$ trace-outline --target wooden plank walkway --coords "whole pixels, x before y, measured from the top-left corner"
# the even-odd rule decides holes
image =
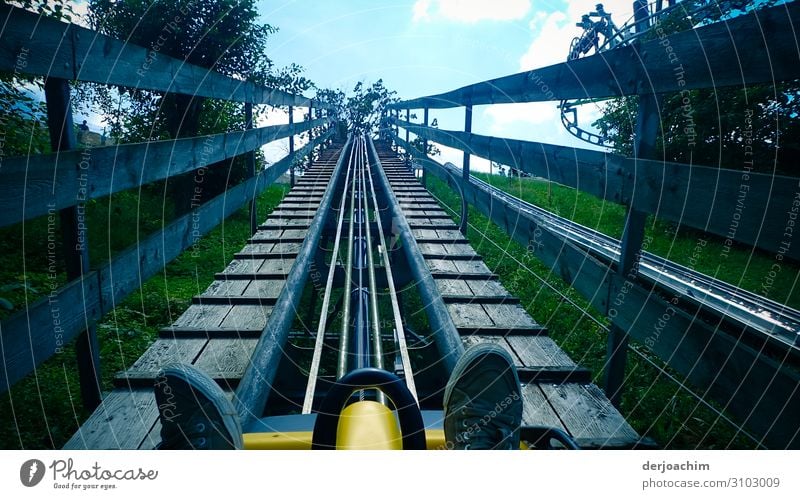
[[[156,374],[162,366],[175,362],[193,364],[210,375],[228,392],[232,392],[243,374],[253,350],[272,310],[272,305],[283,287],[285,275],[289,272],[334,169],[340,151],[332,148],[322,152],[321,156],[283,200],[226,268],[215,276],[214,281],[171,326],[162,330],[159,337],[129,369],[116,377],[114,388],[90,417],[65,445],[64,449],[152,449],[160,440],[160,428],[153,390]]]
[[[288,194],[226,268],[216,274],[214,281],[172,325],[162,330],[158,339],[128,370],[116,376],[115,387],[65,447],[69,449],[152,449],[158,444],[160,428],[152,387],[158,370],[168,363],[181,362],[193,364],[213,377],[229,394],[236,388],[292,266],[333,171],[338,151],[328,151]],[[394,155],[386,152],[381,158],[388,177],[449,312],[466,346],[478,342],[494,342],[505,348],[516,362],[522,385],[525,424],[559,427],[574,437],[583,448],[632,447],[640,441],[637,434],[592,382],[588,371],[579,367],[548,337],[546,329],[534,321],[519,304],[519,299],[511,296],[441,208]]]
[[[547,329],[535,322],[503,286],[459,231],[457,226],[394,153],[376,144],[382,165],[450,314],[466,346],[482,342],[496,343],[507,350],[515,361],[521,379],[524,402],[523,424],[558,427],[566,431],[584,448],[623,448],[636,446],[641,438],[592,381],[589,371],[578,366],[547,335]]]

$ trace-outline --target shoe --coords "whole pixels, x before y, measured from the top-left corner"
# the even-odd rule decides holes
[[[166,367],[159,372],[155,381],[155,396],[162,426],[160,449],[239,449],[243,448],[241,424],[236,410],[223,391],[208,375],[188,364],[175,364]]]
[[[519,449],[520,441],[520,429],[523,406],[518,375],[509,353],[495,344],[481,343],[470,347],[458,361],[447,384],[444,396],[444,430],[448,449]]]

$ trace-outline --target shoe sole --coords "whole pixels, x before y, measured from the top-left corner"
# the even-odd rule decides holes
[[[460,379],[469,366],[477,360],[490,355],[498,355],[506,361],[514,378],[515,386],[519,391],[520,383],[519,378],[510,355],[506,350],[492,343],[480,343],[470,348],[461,356],[453,370],[447,383],[443,400],[443,407],[448,407],[451,395],[455,385],[455,381]]]
[[[210,401],[221,416],[225,428],[234,440],[233,444],[236,449],[243,449],[242,429],[239,423],[238,416],[232,403],[225,397],[224,393],[216,382],[205,373],[196,368],[182,364],[173,364],[165,367],[158,373],[158,377],[173,378],[179,379],[190,386],[201,395]]]
[[[521,390],[519,378],[511,356],[504,348],[492,343],[481,343],[471,347],[461,356],[453,370],[446,386],[443,402],[445,424],[445,428],[447,428],[448,413],[447,409],[451,404],[450,399],[457,382],[470,367],[488,357],[495,356],[501,357],[513,376],[513,385],[521,401]],[[521,419],[518,424],[521,424]]]

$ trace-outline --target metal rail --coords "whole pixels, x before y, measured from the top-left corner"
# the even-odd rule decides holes
[[[731,317],[753,329],[777,339],[788,346],[800,356],[800,312],[791,308],[719,280],[643,250],[638,270],[641,276],[703,307],[709,308],[723,315]],[[477,187],[491,193],[493,197],[501,198],[536,218],[543,225],[548,226],[571,242],[575,243],[607,261],[618,262],[621,249],[618,240],[587,227],[559,216],[520,199],[473,176],[469,180]],[[461,170],[451,163],[445,165],[450,174],[457,178],[461,175]]]
[[[366,250],[367,246],[365,239],[365,226],[368,222],[365,207],[365,195],[363,179],[363,137],[358,137],[356,141],[356,150],[354,176],[355,197],[354,198],[355,206],[353,210],[354,217],[350,221],[351,227],[355,227],[354,236],[349,243],[353,249],[352,272],[355,276],[351,284],[351,303],[355,303],[353,315],[347,363],[344,367],[345,373],[355,370],[371,367],[373,346],[370,340],[370,291],[365,280],[365,271],[371,263]]]
[[[339,357],[337,367],[337,379],[344,377],[347,372],[347,358],[349,346],[349,331],[351,304],[351,295],[353,250],[354,226],[353,222],[355,211],[355,180],[353,180],[350,186],[351,190],[349,207],[348,244],[347,256],[345,263],[345,285],[343,293],[342,318],[341,332],[339,346]],[[345,191],[343,197],[347,196]],[[353,147],[356,147],[355,142]]]
[[[403,214],[398,201],[391,188],[390,183],[381,165],[379,157],[370,138],[368,142],[370,158],[376,166],[377,178],[386,195],[390,211],[396,224],[405,255],[422,299],[427,305],[426,310],[430,324],[434,332],[434,337],[445,372],[449,374],[464,351],[464,347],[456,328],[419,248],[409,225]]]
[[[308,277],[308,268],[313,260],[318,247],[344,162],[345,155],[341,154],[332,175],[330,183],[320,203],[319,208],[309,227],[306,237],[277,300],[270,317],[253,352],[248,366],[235,393],[234,401],[243,426],[247,425],[260,417],[268,399],[280,360],[284,353],[284,347],[289,335],[289,330],[296,314],[296,307]],[[353,140],[349,139],[343,150],[347,150]]]
[[[721,319],[706,309],[684,309],[688,297],[679,295],[671,298],[653,289],[644,279],[626,285],[627,278],[615,273],[610,263],[601,261],[528,213],[511,204],[507,198],[496,196],[472,183],[463,183],[460,177],[432,160],[426,159],[428,171],[456,188],[461,187],[471,204],[523,245],[534,244],[532,249],[537,257],[615,324],[639,341],[697,388],[703,396],[713,398],[747,427],[749,432],[771,447],[784,448],[795,445],[798,437],[796,415],[800,408],[797,388],[800,384],[794,359],[788,359],[792,352],[774,338],[743,328],[730,319],[724,327]],[[609,300],[619,296],[622,289],[628,290],[621,306],[609,306]],[[671,318],[665,321],[665,313]]]
[[[368,156],[366,162],[367,175],[371,196],[375,210],[375,217],[378,230],[379,241],[379,245],[378,249],[381,254],[384,268],[386,274],[394,322],[394,331],[403,369],[403,376],[406,382],[408,388],[415,400],[419,401],[414,380],[403,323],[395,286],[392,268],[391,266],[389,248],[386,243],[384,232],[379,210],[375,188],[372,177],[373,174]]]
[[[342,329],[339,340],[339,351],[337,357],[337,379],[341,378],[351,371],[367,367],[384,368],[382,338],[378,299],[379,292],[370,215],[370,208],[374,209],[379,241],[379,251],[383,257],[395,327],[395,336],[398,340],[404,371],[409,389],[416,399],[416,393],[412,371],[402,328],[402,322],[386,246],[382,223],[380,219],[378,199],[372,181],[368,158],[366,140],[362,135],[352,139],[339,209],[332,258],[328,272],[322,308],[302,411],[306,415],[312,412],[319,376],[325,335],[328,324],[328,309],[330,304],[340,248],[343,244],[347,244],[342,304]],[[348,233],[346,241],[342,240],[343,226],[348,215]],[[378,400],[383,401],[382,395],[378,393]]]
[[[374,355],[374,367],[383,369],[383,352],[381,336],[381,325],[378,304],[378,289],[377,285],[375,267],[370,220],[369,219],[369,203],[370,197],[366,195],[371,192],[373,204],[375,211],[375,218],[379,220],[379,214],[377,200],[374,195],[374,191],[368,191],[366,179],[367,175],[368,160],[366,152],[366,147],[362,147],[360,151],[362,156],[360,168],[361,178],[361,187],[364,194],[363,198],[364,214],[363,226],[365,230],[367,258],[367,264],[369,287],[369,293],[371,313],[372,340]]]
[[[327,326],[328,313],[336,268],[339,253],[344,217],[346,196],[343,194],[340,204],[338,220],[331,261],[328,272],[320,316],[312,359],[302,413],[307,414],[311,413],[320,367],[325,334]],[[350,180],[350,173],[352,166],[353,147],[349,151],[348,165],[343,193],[346,193]],[[342,157],[347,154],[347,150],[342,150]]]

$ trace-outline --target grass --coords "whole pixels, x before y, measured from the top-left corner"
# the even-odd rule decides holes
[[[136,361],[156,338],[159,328],[170,324],[189,306],[191,297],[202,292],[213,280],[214,272],[225,267],[249,237],[249,217],[246,209],[241,209],[200,240],[195,251],[187,251],[146,282],[119,306],[100,320],[97,325],[102,373],[103,390],[111,390],[114,375]],[[0,448],[33,449],[60,449],[88,416],[80,401],[74,346],[67,344],[62,353],[55,355],[0,397]],[[143,235],[158,228],[171,218],[171,207],[155,192],[145,191],[141,193],[130,193],[90,205],[87,211],[90,251],[94,262],[100,263],[137,240],[137,226]],[[52,278],[42,253],[47,254],[47,217],[26,223],[25,233],[20,226],[5,229],[1,243],[14,251],[2,251],[2,282],[19,283],[23,287],[6,291],[2,296],[17,308],[25,307],[26,294],[28,303],[48,289],[51,281],[64,282],[63,268],[57,268],[56,277]],[[258,198],[258,219],[263,220],[288,192],[288,186],[274,185]],[[9,242],[15,231],[25,243],[25,251],[20,253],[18,243]]]
[[[52,214],[0,229],[0,282],[4,283],[0,288],[0,319],[3,319],[57,288],[66,282],[59,218],[56,211]],[[89,201],[86,206],[87,238],[89,242],[89,260],[93,266],[98,266],[133,244],[141,237],[160,229],[174,218],[172,203],[162,195],[157,185],[151,185],[140,191],[126,191],[102,198]]]
[[[134,362],[155,339],[159,328],[172,322],[188,307],[190,300],[212,281],[214,272],[224,267],[249,236],[248,216],[242,209],[200,241],[196,252],[185,252],[98,323],[104,390],[110,389],[114,374]],[[550,330],[550,334],[575,361],[591,369],[599,384],[605,358],[605,319],[589,307],[587,302],[518,244],[476,211],[471,209],[469,239],[511,293],[520,297],[527,311]],[[753,442],[669,378],[670,369],[635,345],[636,353],[629,355],[625,393],[621,411],[639,433],[668,448],[753,448]],[[71,344],[0,398],[0,448],[60,448],[89,414],[81,408],[73,349]],[[63,267],[48,268],[47,235],[58,227],[48,227],[46,217],[0,231],[2,285],[0,296],[16,311],[48,291],[52,282],[64,283]],[[87,213],[91,258],[97,265],[136,241],[137,235],[156,230],[172,218],[170,205],[161,199],[157,190],[138,193],[126,192],[90,205]],[[761,275],[770,257],[736,247],[723,266],[719,264],[720,241],[709,237],[699,258],[692,258],[699,238],[708,236],[652,220],[647,231],[653,238],[650,251],[759,293]],[[513,194],[608,235],[620,237],[625,215],[624,208],[567,188],[534,180],[485,176],[487,181]],[[796,306],[798,298],[793,286],[798,268],[785,265],[771,292],[771,298]],[[288,190],[286,186],[273,186],[259,200],[259,220],[263,220]],[[448,187],[435,179],[428,180],[430,190],[452,208],[458,210],[461,202]],[[19,251],[19,238],[24,242],[24,252]],[[0,314],[7,316],[11,311],[8,306]],[[412,295],[408,307],[415,310]]]
[[[540,323],[547,327],[551,336],[575,361],[593,372],[595,382],[602,386],[603,367],[606,355],[606,328],[609,322],[596,311],[576,292],[522,246],[509,238],[505,232],[471,207],[468,239],[511,293],[521,298],[523,307]],[[640,435],[651,438],[664,448],[685,449],[705,449],[754,448],[756,444],[718,414],[719,408],[714,402],[703,403],[669,377],[683,378],[641,347],[632,343],[633,353],[629,354],[621,412]],[[547,183],[529,179],[511,179],[486,175],[484,179],[504,190],[582,224],[615,237],[620,237],[624,220],[624,208],[555,184],[548,190]],[[647,227],[652,238],[651,251],[677,261],[688,261],[687,248],[694,249],[696,234],[688,230],[667,231],[668,226],[656,220]],[[719,278],[750,287],[756,293],[758,288],[746,268],[719,266],[710,257],[695,264],[697,271],[716,273]],[[437,179],[429,177],[428,187],[434,195],[457,213],[460,209],[460,199],[447,185]],[[792,279],[781,281],[781,291],[792,300],[797,298],[791,285]],[[757,254],[749,258],[755,268],[763,268],[765,256]],[[749,261],[738,247],[729,257]],[[706,245],[710,254],[713,241]],[[785,272],[797,274],[797,268]],[[757,278],[759,270],[752,271]],[[740,278],[743,272],[749,278]]]
[[[652,238],[647,251],[739,287],[796,309],[800,309],[800,288],[796,285],[800,272],[800,267],[785,261],[781,263],[781,269],[770,288],[764,287],[764,279],[769,276],[771,268],[775,262],[774,255],[742,245],[735,245],[730,252],[723,252],[724,239],[672,223],[654,219],[651,215],[648,220],[646,235]],[[477,174],[479,178],[522,199],[602,233],[620,239],[622,235],[626,212],[623,206],[601,200],[589,194],[542,180],[525,178],[512,178],[495,175]]]

